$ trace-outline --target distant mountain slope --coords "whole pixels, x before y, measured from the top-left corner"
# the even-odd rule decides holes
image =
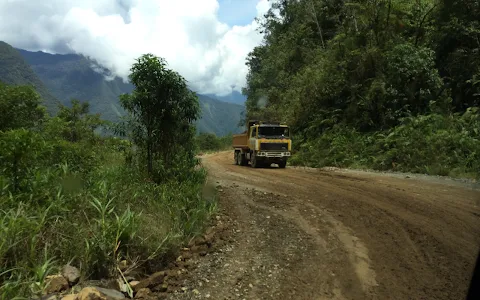
[[[98,68],[95,64],[83,56],[71,54],[63,55],[40,52],[32,52],[18,49],[23,58],[30,64],[35,72],[45,84],[50,91],[64,104],[68,104],[72,98],[90,102],[90,112],[100,113],[104,119],[115,121],[119,116],[124,114],[123,108],[119,105],[118,96],[123,93],[130,93],[134,87],[117,77],[110,81],[105,80],[104,75],[96,71],[92,68]]]
[[[51,94],[42,81],[35,73],[19,52],[8,44],[0,41],[0,81],[1,81],[7,84],[16,85],[32,85],[44,100],[44,104],[50,113],[55,113],[57,109],[58,100]]]
[[[123,80],[117,77],[110,81],[106,80],[104,75],[106,70],[101,70],[102,74],[93,70],[100,68],[83,56],[71,54],[66,55],[52,54],[41,52],[33,52],[17,49],[48,88],[62,103],[67,104],[73,98],[90,102],[91,112],[100,113],[104,119],[115,121],[124,112],[119,103],[118,98],[120,94],[131,92],[133,88],[131,84],[123,82]],[[224,102],[202,95],[198,95],[202,112],[202,117],[197,123],[197,131],[214,133],[219,136],[230,133],[241,132],[237,125],[244,110],[244,106]]]
[[[243,130],[238,125],[239,122],[245,109],[244,106],[231,103],[228,103],[214,99],[204,95],[198,95],[200,104],[202,109],[202,117],[197,126],[199,132],[215,133],[219,136],[221,136],[232,133],[239,133]]]
[[[241,105],[244,105],[247,98],[244,95],[237,91],[233,91],[233,92],[227,95],[223,96],[218,96],[211,94],[207,94],[206,96],[220,100],[226,102],[233,103]]]

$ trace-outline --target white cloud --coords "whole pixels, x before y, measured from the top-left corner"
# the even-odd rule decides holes
[[[126,79],[134,59],[145,53],[151,53],[165,58],[171,67],[182,74],[199,93],[213,93],[222,95],[230,92],[233,84],[238,91],[245,85],[245,78],[248,69],[245,63],[246,56],[256,45],[260,44],[262,37],[257,31],[257,24],[253,21],[250,25],[230,27],[218,21],[218,13],[219,5],[217,0],[42,0],[0,0],[0,39],[20,48],[60,53],[72,52],[85,55],[95,60],[104,67],[109,69],[115,74]],[[262,16],[270,6],[269,0],[259,0],[256,7],[258,16]]]

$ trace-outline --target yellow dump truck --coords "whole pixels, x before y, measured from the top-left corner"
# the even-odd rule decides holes
[[[250,161],[250,165],[255,168],[269,166],[274,163],[281,168],[285,168],[289,157],[291,156],[291,149],[292,143],[288,126],[277,122],[271,122],[251,120],[247,122],[247,130],[242,134],[233,135],[234,160],[236,165],[246,166]]]

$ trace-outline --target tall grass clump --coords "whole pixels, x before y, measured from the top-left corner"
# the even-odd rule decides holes
[[[4,299],[11,299],[16,295],[29,295],[42,292],[37,288],[31,287],[43,284],[37,280],[56,271],[63,265],[69,262],[79,267],[84,278],[102,278],[115,275],[118,262],[124,260],[135,262],[136,266],[148,272],[152,268],[159,267],[164,261],[164,256],[174,251],[190,238],[201,233],[204,225],[216,207],[214,198],[204,198],[202,191],[205,175],[204,169],[197,170],[189,179],[182,182],[171,182],[160,185],[145,181],[141,175],[121,164],[110,166],[100,166],[80,183],[62,165],[52,185],[31,196],[16,195],[3,186],[1,199],[0,222],[0,261],[2,268],[0,291]],[[39,277],[37,269],[47,263],[50,267],[45,270],[45,276]],[[42,196],[43,201],[34,201]]]

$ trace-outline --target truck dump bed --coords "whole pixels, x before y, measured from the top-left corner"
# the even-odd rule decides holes
[[[248,149],[248,133],[243,133],[245,134],[241,134],[233,135],[233,148],[237,148]]]

